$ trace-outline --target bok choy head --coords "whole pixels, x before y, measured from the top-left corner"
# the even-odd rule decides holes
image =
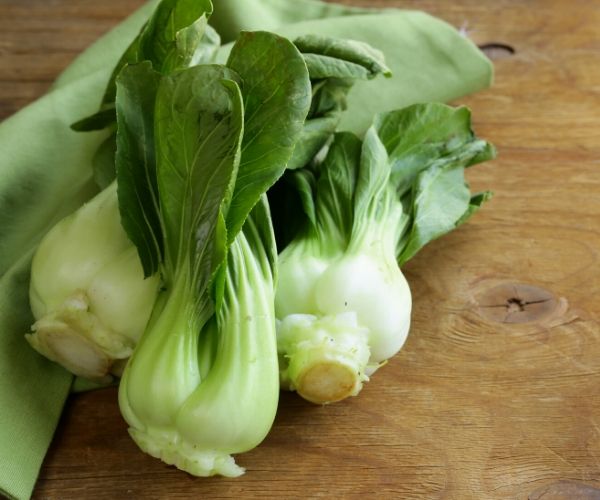
[[[337,133],[322,163],[288,173],[273,195],[281,221],[279,234],[286,247],[280,254],[276,308],[282,385],[317,403],[333,402],[358,393],[370,374],[402,347],[409,331],[411,306],[410,289],[399,267],[413,256],[426,244],[460,225],[488,198],[488,192],[471,196],[464,177],[464,167],[492,158],[494,154],[492,146],[474,136],[470,126],[470,112],[465,108],[454,109],[442,104],[422,104],[378,115],[362,141],[350,133]],[[295,234],[290,234],[291,220],[298,202],[303,206],[304,215]]]
[[[156,297],[160,279],[158,274],[144,273],[137,252],[122,227],[118,208],[115,169],[116,136],[114,132],[100,147],[93,160],[94,175],[98,184],[106,189],[72,215],[59,222],[43,239],[33,259],[30,289],[30,302],[36,321],[26,338],[38,352],[59,363],[74,374],[100,381],[110,381],[110,373],[119,374],[145,328]],[[209,62],[214,56],[219,44],[218,36],[206,22],[213,9],[210,1],[162,0],[146,24],[119,61],[108,83],[99,112],[75,125],[77,130],[90,130],[116,126],[115,106],[116,78],[126,64],[144,61],[157,71],[147,71],[138,85],[156,86],[156,73],[168,74],[190,65]],[[136,134],[145,122],[139,118],[132,126]]]
[[[276,410],[279,390],[274,308],[274,237],[264,192],[281,176],[299,138],[310,104],[310,81],[303,57],[291,42],[268,32],[244,33],[231,51],[227,66],[202,65],[161,77],[147,63],[124,68],[117,81],[117,171],[119,201],[124,227],[137,248],[146,274],[161,273],[163,284],[148,325],[124,373],[119,390],[120,406],[133,438],[144,451],[195,475],[238,475],[244,471],[236,465],[230,454],[243,452],[257,445],[270,429]]]

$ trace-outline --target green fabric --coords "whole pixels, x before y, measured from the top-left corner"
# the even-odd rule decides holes
[[[31,495],[42,461],[50,442],[73,378],[59,367],[41,357],[28,346],[23,336],[32,323],[27,296],[31,256],[40,238],[55,222],[91,197],[94,191],[91,181],[91,156],[104,137],[103,133],[84,134],[71,132],[68,124],[95,111],[112,68],[153,7],[152,1],[83,53],[58,79],[49,93],[0,125],[0,292],[0,492],[11,498],[27,498]],[[367,9],[355,9],[307,0],[215,0],[215,14],[211,22],[221,33],[224,41],[231,41],[241,29],[270,29],[290,37],[302,34],[317,33],[364,40],[383,50],[394,75],[392,79],[361,83],[351,93],[348,113],[344,116],[343,127],[360,133],[367,126],[373,113],[420,101],[433,100],[447,101],[489,86],[492,76],[492,65],[471,43],[446,24],[422,13],[407,11],[389,11],[383,14]],[[223,47],[220,58],[226,57],[228,47]]]
[[[77,114],[94,110],[88,101],[90,92],[101,92],[104,80],[98,75],[91,75],[74,85],[68,85],[47,95],[0,125],[0,260],[0,366],[0,491],[9,497],[24,498],[29,497],[42,460],[55,428],[68,392],[72,377],[61,368],[45,360],[30,348],[23,336],[33,322],[28,303],[29,270],[32,251],[40,235],[65,214],[71,212],[93,194],[89,168],[85,168],[102,134],[93,134],[83,138],[69,130],[68,125]]]
[[[340,128],[362,134],[369,125],[375,113],[399,108],[419,102],[434,101],[446,102],[487,87],[491,83],[493,67],[490,62],[472,42],[458,34],[456,30],[445,22],[418,11],[395,11],[381,13],[356,15],[307,21],[278,27],[268,26],[272,30],[292,39],[303,34],[324,34],[367,42],[382,51],[393,74],[391,78],[378,78],[377,82],[369,81],[356,82],[348,97],[348,111],[344,114]],[[231,45],[222,48],[219,55],[219,62],[225,62]],[[256,29],[261,26],[250,22],[240,25],[240,29]],[[315,2],[304,2],[314,6]]]

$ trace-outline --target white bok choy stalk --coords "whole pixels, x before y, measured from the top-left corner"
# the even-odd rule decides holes
[[[465,221],[489,197],[489,193],[471,195],[464,178],[464,167],[492,158],[495,151],[490,144],[475,137],[470,126],[470,112],[465,108],[453,108],[440,104],[421,104],[378,115],[362,141],[350,133],[337,133],[323,162],[286,174],[287,180],[273,197],[282,221],[277,233],[288,243],[279,256],[279,279],[276,296],[281,383],[283,387],[296,391],[307,400],[317,403],[330,403],[358,394],[363,384],[378,367],[400,350],[409,332],[412,301],[409,287],[400,267],[428,242],[452,230]],[[294,216],[293,203],[302,203],[304,215],[295,232],[289,222]]]
[[[281,176],[300,136],[310,104],[310,80],[302,55],[291,42],[272,33],[244,33],[232,49],[227,65],[201,65],[162,77],[145,63],[124,68],[117,81],[117,174],[119,202],[125,230],[135,243],[147,276],[158,270],[164,281],[147,327],[124,371],[119,390],[119,404],[133,439],[142,450],[192,474],[236,476],[244,472],[231,455],[257,447],[271,427],[277,407],[279,386],[274,304],[275,252],[273,231],[264,193]]]
[[[28,342],[41,354],[62,365],[74,374],[95,380],[103,381],[110,377],[110,373],[120,374],[122,362],[130,356],[146,325],[158,292],[159,280],[157,274],[145,279],[139,258],[121,225],[116,196],[116,185],[114,183],[89,202],[54,226],[41,241],[32,261],[30,289],[30,304],[36,321],[32,327],[33,333],[25,335]]]

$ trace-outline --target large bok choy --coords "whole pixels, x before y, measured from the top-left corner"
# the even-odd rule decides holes
[[[350,133],[337,133],[323,162],[287,174],[287,181],[272,197],[278,206],[281,239],[289,241],[279,258],[279,279],[276,297],[276,313],[279,321],[278,334],[282,385],[315,403],[333,402],[357,394],[370,375],[401,348],[408,334],[412,302],[409,286],[399,267],[415,255],[422,246],[462,224],[488,197],[488,193],[471,195],[464,177],[464,167],[492,158],[495,150],[487,143],[475,137],[470,127],[470,112],[465,108],[454,109],[443,104],[422,104],[378,115],[362,141]],[[303,205],[304,218],[292,235],[290,220],[298,218],[294,211],[297,204]]]
[[[238,475],[243,472],[230,455],[255,447],[270,430],[277,407],[279,387],[274,306],[275,253],[273,232],[264,193],[282,174],[300,136],[310,103],[310,81],[303,57],[290,41],[267,32],[244,33],[232,50],[227,66],[202,65],[161,77],[146,63],[124,68],[117,81],[117,177],[123,225],[135,243],[147,276],[159,270],[163,283],[147,327],[124,372],[119,391],[120,406],[134,441],[146,452],[195,475]]]

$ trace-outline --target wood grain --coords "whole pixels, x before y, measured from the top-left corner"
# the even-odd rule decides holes
[[[249,471],[241,479],[195,479],[142,454],[129,439],[117,406],[114,388],[71,397],[34,494],[38,498],[308,498],[445,498],[452,499],[599,498],[600,476],[600,169],[600,6],[597,1],[519,0],[484,1],[378,0],[368,5],[421,8],[465,29],[477,43],[507,43],[516,53],[496,60],[496,84],[492,89],[462,101],[473,109],[477,133],[497,144],[500,158],[469,173],[473,189],[493,188],[496,197],[468,225],[430,246],[405,268],[414,293],[413,329],[405,348],[367,384],[360,396],[333,406],[315,407],[290,394],[284,394],[272,433],[260,447],[238,458]],[[56,75],[89,43],[139,5],[142,0],[0,0],[0,115],[5,117],[42,94]],[[541,313],[531,311],[531,297],[550,300]],[[524,312],[523,321],[506,321],[509,314]],[[527,286],[538,287],[545,292],[532,292]]]

